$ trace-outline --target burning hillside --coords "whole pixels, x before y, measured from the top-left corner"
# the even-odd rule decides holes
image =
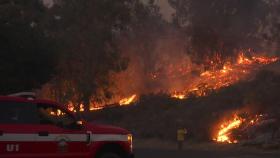
[[[276,117],[271,116],[268,114],[255,114],[255,115],[247,113],[240,113],[238,114],[233,114],[232,118],[222,122],[215,133],[213,140],[219,143],[236,143],[250,141],[255,141],[261,138],[256,138],[263,135],[267,135],[268,133],[268,137],[266,136],[267,137],[257,141],[267,141],[271,139],[275,139],[276,142],[276,132],[278,132],[278,128],[277,121],[280,121],[275,118]]]
[[[275,66],[274,70],[280,71],[280,0],[163,0],[87,0],[48,0],[55,2],[51,8],[45,8],[39,3],[46,0],[0,0],[1,15],[0,44],[1,76],[0,85],[3,95],[18,91],[39,90],[38,98],[56,101],[63,104],[71,111],[89,121],[105,122],[130,129],[136,138],[158,138],[162,140],[175,140],[177,128],[186,128],[190,139],[228,144],[241,143],[248,140],[260,140],[264,142],[268,139],[278,141],[280,146],[280,74],[264,70],[270,66]],[[166,21],[161,13],[162,7],[155,4],[164,1],[173,11],[171,21]],[[55,110],[47,112],[54,116],[65,116],[66,111]]]
[[[204,96],[208,94],[210,92],[233,84],[243,79],[245,79],[249,77],[252,77],[254,72],[263,66],[277,61],[279,59],[276,57],[254,56],[248,57],[242,52],[240,52],[235,63],[231,63],[230,61],[225,61],[224,64],[221,69],[208,70],[201,73],[200,73],[199,77],[193,79],[185,90],[181,92],[174,92],[174,93],[170,95],[175,98],[182,99],[188,98],[188,97],[192,95],[197,96]],[[216,64],[212,61],[211,60],[211,64],[215,65]]]
[[[209,60],[210,66],[206,69],[206,65],[184,64],[184,62],[178,63],[178,66],[173,66],[173,62],[171,65],[167,66],[169,68],[162,71],[148,73],[146,77],[150,84],[161,85],[159,83],[165,80],[164,76],[173,81],[174,82],[169,81],[167,89],[165,86],[161,87],[160,86],[155,89],[150,89],[147,91],[142,91],[138,89],[134,89],[132,87],[140,83],[133,83],[126,82],[130,80],[137,82],[134,78],[138,77],[130,74],[129,78],[126,76],[121,75],[120,78],[125,81],[124,83],[120,82],[116,83],[119,87],[121,94],[133,94],[131,95],[122,95],[116,94],[116,97],[111,100],[99,102],[92,102],[89,110],[99,110],[109,106],[127,106],[131,104],[136,102],[139,98],[139,96],[151,93],[155,94],[160,93],[164,93],[168,95],[172,98],[179,99],[186,99],[192,96],[197,97],[205,96],[224,87],[226,87],[236,83],[241,80],[248,79],[252,79],[254,75],[259,69],[265,65],[273,63],[278,61],[278,57],[269,57],[264,55],[260,55],[253,53],[250,50],[245,53],[244,51],[238,53],[236,59],[230,58],[227,60],[223,61],[218,54],[214,60]],[[69,109],[73,111],[74,107],[71,104]],[[131,69],[127,69],[127,73],[131,73]],[[83,105],[79,105],[78,108],[83,109]],[[177,82],[180,82],[180,86],[176,86]],[[133,71],[136,71],[134,67]],[[126,97],[120,97],[122,96],[128,96]],[[197,72],[194,74],[192,73]],[[174,84],[175,86],[171,85]]]
[[[237,139],[236,141],[233,137],[232,139],[230,135],[231,134],[230,132],[235,129],[241,127],[239,126],[243,123],[243,119],[235,115],[234,115],[233,119],[228,121],[229,122],[225,122],[221,125],[217,135],[216,138],[213,138],[214,141],[221,142],[233,143],[237,143]]]
[[[121,76],[121,80],[125,78],[125,83],[118,82],[122,92],[127,93],[126,90],[135,93],[129,97],[118,100],[120,106],[124,105],[128,105],[135,102],[139,98],[136,96],[140,96],[144,94],[151,93],[155,94],[160,93],[164,93],[170,95],[171,98],[182,99],[186,99],[191,96],[199,97],[201,96],[205,96],[211,92],[219,89],[225,87],[229,86],[241,80],[248,79],[252,79],[254,75],[262,66],[278,61],[278,57],[270,57],[263,55],[259,55],[248,50],[249,51],[242,51],[237,55],[236,59],[230,57],[228,60],[222,61],[221,57],[217,54],[215,60],[211,60],[207,70],[205,69],[206,65],[187,64],[183,61],[178,63],[175,67],[173,62],[163,70],[149,73],[145,77],[149,84],[162,85],[161,82],[168,82],[168,87],[164,86],[160,86],[156,88],[152,88],[148,90],[144,90],[134,89],[133,91],[133,86],[138,85],[139,80],[130,79],[136,83],[128,83],[130,77],[137,78],[137,75],[133,75],[134,72],[137,72],[136,68],[131,70],[129,68],[126,72],[130,74],[129,78],[126,76]],[[169,81],[165,81],[165,77],[167,77]],[[176,82],[180,82],[180,86],[175,86],[179,83]],[[131,87],[127,87],[127,85],[131,85]],[[194,74],[192,73],[197,72]]]
[[[119,105],[121,106],[128,105],[134,102],[135,102],[137,95],[135,94],[127,98],[122,99],[119,101]]]
[[[280,75],[269,71],[262,71],[257,73],[252,80],[244,80],[220,89],[203,97],[194,97],[187,99],[174,99],[166,94],[160,94],[144,95],[137,103],[138,106],[129,106],[126,108],[110,108],[95,112],[93,116],[88,116],[92,120],[104,122],[122,126],[134,130],[136,138],[158,138],[166,140],[174,140],[174,135],[178,126],[188,128],[188,140],[201,141],[213,141],[219,143],[263,144],[276,141],[280,134],[279,127],[279,115],[280,111],[279,107],[280,103],[279,95],[280,91]],[[263,67],[266,69],[272,67],[279,68],[279,63]]]

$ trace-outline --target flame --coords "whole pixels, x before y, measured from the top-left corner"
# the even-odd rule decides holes
[[[137,100],[137,96],[138,95],[134,94],[132,96],[125,98],[124,98],[120,100],[119,101],[118,105],[120,106],[129,105]],[[67,106],[68,110],[73,112],[76,113],[78,111],[83,112],[85,111],[85,107],[84,104],[79,104],[75,109],[74,103],[70,101]],[[93,101],[91,103],[90,101],[89,110],[91,111],[95,111],[103,109],[106,107],[106,103],[104,102],[100,103]]]
[[[264,57],[252,57],[252,59],[256,62],[257,62],[261,64],[269,64],[277,61],[280,59],[277,57],[268,58]]]
[[[67,107],[68,110],[72,112],[77,112],[77,110],[76,110],[74,105],[73,102],[69,101],[71,102],[68,102]],[[83,112],[85,111],[85,107],[84,104],[80,103],[82,104],[79,104],[78,109],[78,111]]]
[[[119,101],[119,105],[122,105],[120,106],[124,105],[128,105],[136,101],[137,95],[135,94],[127,98],[122,99]]]
[[[238,141],[232,138],[231,137],[230,135],[233,129],[239,128],[240,126],[244,121],[244,120],[236,115],[233,116],[235,117],[231,120],[227,122],[222,123],[222,125],[221,125],[217,135],[216,138],[212,139],[218,142],[235,143],[239,142]]]
[[[105,107],[102,106],[98,107],[90,107],[90,109],[88,110],[93,111],[100,110],[104,108]]]
[[[94,111],[103,109],[104,108],[104,104],[102,103],[100,103],[92,101],[90,104],[89,109],[90,111]]]
[[[68,102],[67,107],[68,110],[72,112],[75,110],[75,106],[74,108],[73,102]]]
[[[49,114],[55,116],[64,116],[65,114],[65,113],[58,109],[57,109],[53,111],[54,110],[49,109]]]
[[[230,60],[223,61],[220,54],[219,56],[218,52],[213,59],[207,59],[207,63],[211,65],[206,71],[200,71],[203,69],[203,65],[196,65],[193,67],[189,64],[184,64],[183,66],[177,65],[169,65],[166,74],[162,74],[159,72],[148,73],[151,80],[155,81],[166,75],[172,78],[178,78],[179,76],[181,82],[183,77],[187,76],[194,71],[195,72],[200,72],[197,76],[193,75],[191,79],[186,79],[183,82],[184,88],[180,82],[176,88],[167,90],[168,95],[172,98],[179,99],[187,99],[192,96],[197,97],[208,96],[211,92],[216,91],[224,87],[227,87],[243,79],[247,79],[250,75],[261,67],[268,64],[278,61],[280,59],[277,57],[269,57],[251,54],[247,55],[248,51],[250,54],[252,50],[248,50],[245,54],[244,50],[240,52],[235,60],[230,59]],[[102,103],[90,103],[94,105],[89,105],[90,111],[93,111],[103,109],[107,105],[111,105],[111,104],[119,106],[129,105],[137,100],[137,98],[140,94],[136,93],[131,96],[118,100],[119,96],[116,97],[108,102],[103,100]],[[75,106],[70,102],[68,106],[69,110],[74,112],[79,111],[85,111],[84,106]],[[221,66],[222,62],[224,64]],[[180,91],[177,90],[180,89]]]
[[[84,106],[85,105],[81,104],[79,106],[79,111],[81,112],[85,111]]]
[[[240,54],[239,52],[238,58],[237,62],[238,60],[238,64],[252,64],[253,61],[246,57],[244,53],[242,51]]]
[[[225,62],[225,63],[221,69],[214,69],[205,71],[200,73],[199,77],[196,78],[191,81],[191,84],[186,87],[184,91],[180,92],[172,92],[169,97],[180,99],[185,99],[192,95],[199,97],[208,95],[210,91],[211,92],[218,89],[229,86],[249,76],[248,74],[250,74],[255,71],[262,66],[265,65],[278,61],[280,59],[277,57],[273,57],[257,56],[247,57],[244,52],[240,52],[235,63],[233,63],[229,61]],[[215,64],[212,60],[210,64],[215,65]],[[218,61],[222,61],[217,59],[216,59]]]
[[[263,116],[262,114],[256,115],[250,117],[244,118],[240,117],[236,114],[234,114],[233,118],[230,120],[222,123],[219,127],[219,129],[216,135],[213,139],[215,141],[219,143],[236,143],[240,142],[235,138],[234,137],[233,133],[232,135],[233,130],[236,130],[241,128],[243,131],[247,131],[243,129],[245,129],[251,126],[258,124]]]
[[[173,98],[178,99],[182,99],[180,100],[185,99],[186,99],[186,95],[181,93],[179,93],[175,91],[171,96]]]

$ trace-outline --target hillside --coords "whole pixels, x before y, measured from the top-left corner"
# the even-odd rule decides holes
[[[257,74],[253,80],[247,81],[242,81],[234,85],[216,91],[205,97],[195,97],[184,100],[179,100],[173,99],[164,94],[148,95],[142,96],[136,104],[125,107],[121,107],[109,108],[94,112],[87,116],[89,120],[96,122],[108,123],[130,129],[137,138],[156,138],[170,140],[175,140],[177,128],[182,127],[187,128],[189,132],[188,135],[189,139],[204,141],[211,140],[216,127],[221,120],[234,112],[240,111],[238,112],[244,111],[249,114],[264,114],[268,113],[271,117],[280,114],[280,72],[279,74],[280,63],[276,63],[267,66]]]

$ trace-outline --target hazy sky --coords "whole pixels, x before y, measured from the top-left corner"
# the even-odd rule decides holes
[[[159,5],[161,9],[161,13],[166,20],[170,21],[172,17],[172,13],[174,12],[173,7],[172,9],[168,3],[168,0],[155,0],[158,5]],[[55,0],[43,0],[44,5],[47,7],[52,7],[53,5],[53,1]],[[141,0],[144,2],[148,2],[150,0]]]
[[[44,5],[49,8],[51,8],[53,6],[54,2],[54,0],[42,0]]]
[[[160,6],[161,12],[161,13],[166,20],[170,21],[172,17],[173,12],[174,14],[174,9],[169,5],[168,0],[155,0],[156,3]],[[150,0],[141,0],[144,2],[148,2]]]

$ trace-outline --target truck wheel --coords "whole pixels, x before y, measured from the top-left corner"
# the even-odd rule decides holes
[[[107,153],[105,153],[99,156],[98,158],[121,158],[118,154],[109,152]]]

